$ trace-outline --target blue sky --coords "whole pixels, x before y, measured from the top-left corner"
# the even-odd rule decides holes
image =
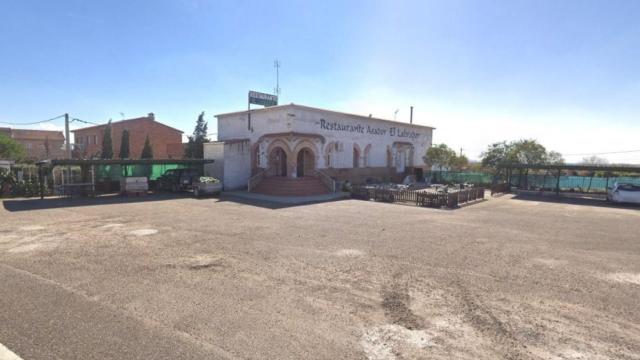
[[[568,154],[579,154],[640,149],[640,1],[202,1],[198,0],[116,1],[66,1],[0,0],[0,121],[25,122],[45,119],[68,111],[73,117],[99,122],[155,112],[158,120],[191,133],[197,113],[205,111],[215,133],[214,114],[246,108],[247,90],[272,91],[275,85],[274,58],[281,60],[281,103],[296,103],[393,119],[407,121],[410,104],[415,106],[415,122],[435,126],[434,142],[444,142],[474,158],[491,142],[534,137],[549,148]],[[605,155],[610,161],[640,162],[640,152]],[[582,155],[568,155],[566,160],[579,161]],[[59,121],[43,127],[62,127]]]

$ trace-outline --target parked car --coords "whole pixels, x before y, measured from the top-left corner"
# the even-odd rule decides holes
[[[157,179],[156,188],[158,190],[169,190],[174,192],[178,192],[192,190],[194,181],[202,174],[198,169],[186,169],[171,169],[167,171]]]
[[[612,202],[621,203],[631,203],[640,204],[640,186],[632,184],[621,184],[615,183],[613,187],[609,188],[607,192],[607,200]]]
[[[221,181],[217,179],[212,177],[201,176],[196,179],[193,185],[193,191],[195,197],[199,197],[205,195],[209,195],[218,194],[222,191],[223,185]]]

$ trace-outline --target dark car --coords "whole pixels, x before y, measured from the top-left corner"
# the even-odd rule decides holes
[[[156,186],[157,190],[168,190],[176,192],[191,190],[195,181],[202,175],[200,170],[195,169],[170,169],[158,178]]]

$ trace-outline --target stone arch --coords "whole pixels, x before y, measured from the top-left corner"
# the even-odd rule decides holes
[[[363,167],[369,167],[370,165],[370,153],[372,145],[371,144],[367,144],[364,149],[363,156]]]
[[[354,142],[353,147],[353,165],[352,163],[353,168],[357,168],[360,167],[361,163],[361,159],[362,153],[360,148],[358,144]]]
[[[256,143],[251,146],[251,166],[252,174],[256,174],[259,169],[260,165],[260,148],[259,143]]]
[[[268,158],[268,168],[269,170],[268,175],[273,176],[291,176],[291,162],[295,161],[290,148],[286,141],[280,139],[276,139],[270,143],[267,150]]]
[[[295,172],[296,176],[311,176],[317,167],[319,154],[318,148],[315,143],[307,139],[303,139],[296,143],[293,152],[295,155]]]
[[[340,143],[336,141],[329,143],[325,145],[324,150],[324,155],[325,165],[327,168],[331,168],[338,167],[337,157],[337,153],[339,152]]]

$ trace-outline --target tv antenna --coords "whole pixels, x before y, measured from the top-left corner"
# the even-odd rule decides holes
[[[399,111],[399,109],[396,109],[394,112],[394,121],[398,120],[397,119],[397,115]]]
[[[280,87],[279,86],[279,69],[281,66],[281,64],[279,60],[277,58],[274,62],[274,66],[276,70],[276,86],[274,90],[275,95],[280,95],[281,91]]]

